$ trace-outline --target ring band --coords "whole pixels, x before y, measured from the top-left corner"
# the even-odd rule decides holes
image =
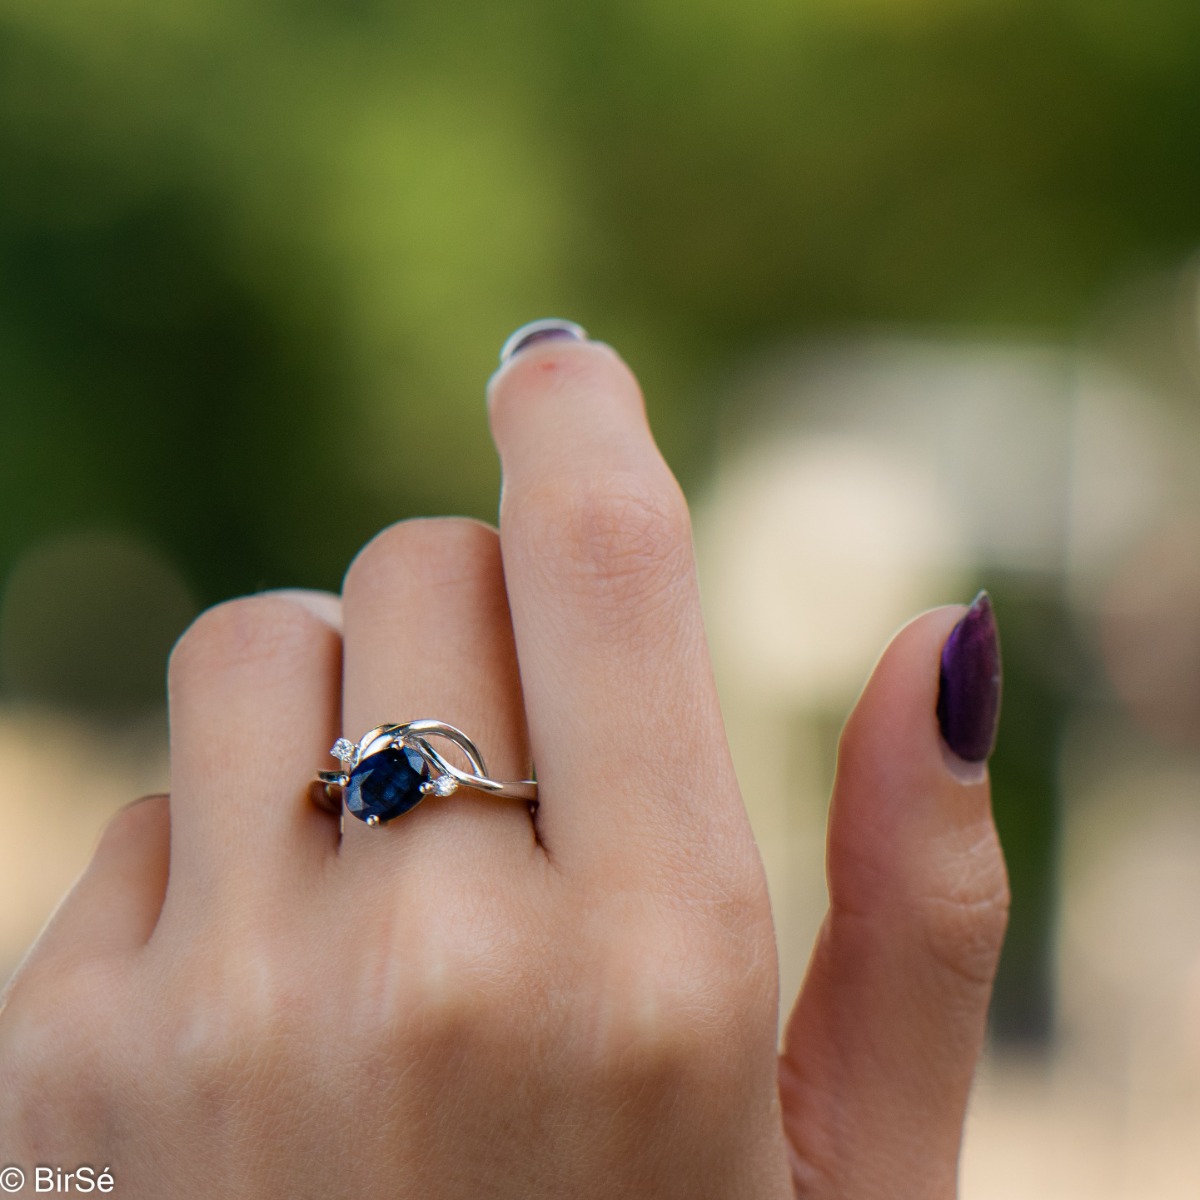
[[[313,792],[317,803],[333,813],[344,809],[370,826],[379,826],[403,814],[431,795],[446,796],[464,787],[501,798],[518,799],[536,807],[538,790],[536,780],[505,782],[490,779],[483,757],[469,737],[454,726],[434,720],[419,720],[398,724],[381,725],[369,731],[355,743],[343,737],[337,740],[329,753],[343,764],[340,771],[318,771]],[[472,770],[464,770],[451,763],[428,742],[430,737],[442,738],[461,749]]]

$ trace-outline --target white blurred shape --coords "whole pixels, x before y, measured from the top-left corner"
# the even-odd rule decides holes
[[[929,577],[953,573],[962,563],[968,551],[952,511],[932,479],[904,455],[849,437],[819,437],[765,447],[744,458],[725,475],[718,504],[712,509],[710,553],[720,565],[712,580],[715,635],[745,682],[784,705],[809,704],[842,697],[862,671],[865,646],[879,645],[895,627],[897,614],[919,607]]]
[[[760,369],[740,388],[738,435],[699,519],[709,616],[718,653],[728,674],[761,693],[763,701],[801,709],[841,704],[854,694],[888,636],[910,615],[939,602],[966,601],[981,569],[1059,573],[1064,563],[1068,507],[1072,369],[1067,355],[1040,347],[870,339],[859,342],[812,346]]]
[[[1087,607],[1101,580],[1112,568],[1116,558],[1169,510],[1190,467],[1193,453],[1189,446],[1181,456],[1179,431],[1171,428],[1159,405],[1130,379],[1090,362],[1080,370],[1073,408],[1068,550],[1069,575],[1078,600]]]

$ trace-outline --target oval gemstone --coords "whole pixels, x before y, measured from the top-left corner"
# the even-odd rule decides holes
[[[408,811],[424,798],[420,790],[422,784],[428,781],[430,774],[429,766],[417,750],[395,744],[363,759],[351,773],[345,789],[346,809],[361,820],[373,823],[385,823]]]

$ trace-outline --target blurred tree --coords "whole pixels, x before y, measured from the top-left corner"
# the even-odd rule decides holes
[[[627,350],[645,377],[665,445],[686,480],[704,469],[710,423],[695,414],[718,402],[722,370],[749,346],[823,326],[889,321],[1069,329],[1115,276],[1184,254],[1196,241],[1200,187],[1200,10],[1184,0],[980,4],[959,0],[822,0],[818,3],[520,2],[508,5],[251,0],[238,6],[106,0],[90,8],[0,0],[0,391],[4,403],[0,567],[46,530],[102,517],[150,530],[182,561],[204,598],[293,578],[330,585],[363,533],[392,516],[450,507],[491,516],[496,475],[479,408],[480,382],[506,329],[545,310],[573,313]]]

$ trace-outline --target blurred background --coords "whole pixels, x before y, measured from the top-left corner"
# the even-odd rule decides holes
[[[199,609],[233,594],[292,584],[335,589],[356,547],[387,521],[447,511],[494,519],[498,478],[481,396],[501,340],[523,320],[568,315],[620,348],[643,379],[657,436],[694,502],[705,601],[739,774],[768,861],[788,995],[798,983],[823,906],[822,826],[839,725],[888,635],[920,608],[991,590],[1005,640],[1006,710],[992,776],[1014,887],[1013,922],[965,1147],[963,1197],[1161,1200],[1200,1195],[1200,402],[1200,7],[1191,0],[614,0],[386,3],[382,0],[0,0],[0,980],[10,973],[119,802],[167,783],[162,681],[168,647]]]

